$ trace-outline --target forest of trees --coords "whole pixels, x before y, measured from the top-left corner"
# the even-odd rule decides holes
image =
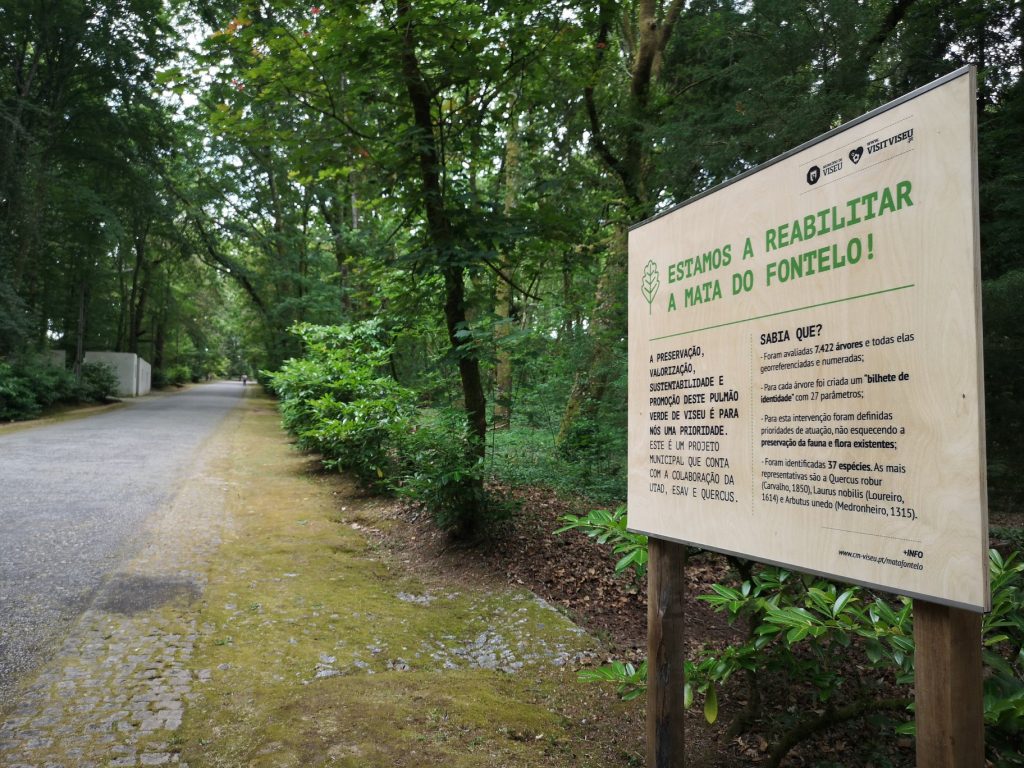
[[[82,363],[85,349],[135,352],[152,363],[155,386],[218,376],[257,376],[279,398],[285,426],[301,445],[369,486],[405,494],[425,504],[443,529],[471,538],[513,506],[488,499],[489,487],[538,486],[596,505],[620,505],[626,497],[626,240],[629,227],[966,64],[976,66],[989,498],[994,511],[1014,512],[1024,487],[1024,80],[1024,11],[1019,0],[373,0],[0,0],[0,419],[31,417],[57,399],[101,396],[109,383]],[[859,632],[871,664],[904,685],[913,678],[909,608],[820,580],[809,585],[785,572],[744,564],[741,589],[718,585],[708,601],[731,616],[764,620],[745,644],[697,657],[686,677],[708,714],[717,712],[715,686],[734,672],[754,679],[757,668],[814,684],[826,716],[841,678],[819,674]],[[1020,561],[993,554],[993,611],[986,619],[986,710],[990,747],[1018,759],[1023,708]],[[644,572],[646,542],[628,538],[621,509],[562,521],[617,544],[620,569]],[[646,673],[622,663],[594,674],[637,694]],[[778,594],[803,610],[794,626],[778,608]],[[64,350],[69,370],[53,373],[50,350]],[[870,696],[851,719],[878,708]]]
[[[1024,46],[1024,13],[1014,0],[642,0],[577,3],[572,0],[387,0],[290,3],[283,0],[20,0],[0,5],[0,357],[16,367],[46,349],[63,349],[75,365],[85,349],[132,350],[153,363],[156,382],[274,370],[303,349],[296,323],[347,326],[373,319],[388,352],[387,369],[423,405],[463,410],[477,460],[492,446],[524,481],[571,485],[601,499],[624,498],[626,230],[629,226],[964,64],[977,65],[986,376],[991,498],[1008,506],[1021,490],[1024,419],[1020,386],[1024,338],[1018,318],[1024,289]],[[512,457],[542,455],[551,461],[517,465]],[[498,447],[491,426],[510,436]]]

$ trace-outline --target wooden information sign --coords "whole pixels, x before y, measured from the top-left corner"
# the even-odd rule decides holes
[[[984,461],[974,71],[966,67],[632,229],[629,242],[629,527],[662,540],[683,542],[974,611],[988,610],[987,519]]]

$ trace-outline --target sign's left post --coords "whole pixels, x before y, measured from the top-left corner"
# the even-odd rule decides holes
[[[685,695],[685,583],[686,545],[651,537],[648,541],[648,688],[646,732],[647,738],[647,768],[683,768],[685,757],[684,699]]]

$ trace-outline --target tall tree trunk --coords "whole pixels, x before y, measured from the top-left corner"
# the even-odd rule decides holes
[[[155,313],[154,319],[152,355],[152,365],[153,369],[162,371],[165,366],[165,353],[167,317],[168,311],[166,299],[166,294],[170,290],[165,288],[165,298],[164,305],[159,312]]]
[[[115,351],[122,352],[126,351],[126,338],[128,323],[129,292],[125,276],[125,253],[126,247],[122,240],[115,249],[116,257],[116,266],[118,278],[119,306]]]
[[[598,412],[615,372],[615,359],[622,346],[626,331],[625,300],[627,273],[626,227],[623,221],[617,225],[596,290],[596,303],[590,328],[591,346],[588,359],[576,372],[560,425],[556,443],[562,451],[572,452],[586,442],[588,427],[596,422]]]
[[[495,313],[497,320],[494,330],[494,337],[496,348],[495,377],[495,396],[493,408],[492,424],[495,429],[508,429],[511,424],[512,366],[510,351],[505,343],[511,332],[513,292],[509,282],[499,277],[495,287]],[[503,271],[511,277],[510,266],[506,263]]]
[[[83,276],[80,280],[78,295],[78,314],[76,332],[76,348],[73,369],[76,381],[81,382],[82,376],[82,367],[84,359],[84,351],[86,326],[88,291],[88,285],[86,280]]]
[[[483,459],[486,446],[486,403],[478,357],[467,346],[469,340],[465,335],[467,320],[465,296],[464,268],[456,254],[456,246],[449,212],[446,208],[443,194],[440,169],[441,160],[431,114],[432,94],[422,74],[417,57],[413,23],[411,17],[411,0],[400,0],[397,11],[399,22],[403,31],[400,55],[402,74],[412,110],[415,127],[419,135],[416,149],[428,234],[445,286],[445,317],[450,344],[458,364],[468,425],[474,437],[476,457]]]
[[[495,384],[495,396],[492,421],[494,428],[509,428],[511,424],[512,366],[510,350],[504,342],[510,334],[513,311],[513,298],[512,281],[514,272],[511,255],[503,252],[500,264],[502,274],[498,276],[495,288],[495,314],[498,318],[494,331],[496,349]],[[514,118],[512,127],[506,147],[504,213],[508,217],[516,207],[518,198],[518,180],[520,147]]]
[[[143,227],[141,231],[137,232],[133,241],[135,260],[133,267],[129,300],[129,326],[126,351],[137,354],[139,349],[139,341],[143,333],[143,319],[147,295],[145,280],[147,270],[145,262],[147,227]]]
[[[346,232],[347,234],[344,194],[342,190],[323,191],[319,196],[320,206],[324,213],[324,220],[331,234],[332,243],[338,278],[339,292],[339,302],[341,317],[347,320],[353,317],[353,306],[351,298],[349,251],[346,245]],[[353,224],[357,223],[356,217],[353,213]]]

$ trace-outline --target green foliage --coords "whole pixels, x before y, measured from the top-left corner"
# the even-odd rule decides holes
[[[428,509],[438,527],[461,539],[471,538],[481,533],[502,516],[503,509],[490,503],[482,484],[484,465],[463,413],[452,409],[445,409],[429,418],[422,419],[419,425],[401,440],[401,449],[404,471],[394,487],[397,492],[421,503]]]
[[[169,384],[165,369],[153,367],[151,370],[151,388],[154,390],[159,390],[164,388]]]
[[[416,415],[414,393],[384,373],[392,351],[382,340],[385,334],[378,322],[369,321],[347,326],[298,325],[292,330],[302,341],[306,356],[287,361],[278,372],[265,374],[270,389],[279,397],[283,423],[303,449],[321,453],[325,467],[353,471],[365,484],[394,490],[423,504],[441,528],[464,538],[474,535],[499,514],[496,508],[489,508],[482,484],[483,459],[463,413],[450,409]]]
[[[557,450],[554,443],[555,434],[551,430],[524,426],[514,426],[510,429],[491,432],[489,439],[488,475],[498,481],[512,485],[548,487],[567,494],[582,495],[598,503],[612,503],[625,497],[625,455],[613,445],[590,461],[576,460],[567,457]],[[513,409],[513,420],[524,411]],[[522,401],[517,399],[514,405]]]
[[[1024,765],[1024,564],[1016,551],[1004,559],[997,550],[990,550],[990,562],[992,609],[983,619],[983,659],[986,669],[984,681],[984,705],[987,743],[1000,757],[1001,765]]]
[[[646,691],[647,675],[647,661],[642,662],[638,667],[628,662],[615,661],[601,667],[581,670],[578,677],[581,681],[611,683],[616,685],[618,693],[624,701],[629,701],[639,697]]]
[[[22,298],[18,296],[8,281],[4,280],[0,285],[0,355],[5,355],[16,351],[23,347],[32,336],[32,318]]]
[[[83,364],[81,382],[77,381],[72,373],[62,366],[56,366],[40,359],[30,357],[11,362],[0,361],[0,420],[22,420],[36,417],[47,407],[60,403],[74,403],[100,401],[117,390],[117,379],[111,368],[103,363]]]
[[[993,525],[989,527],[990,541],[995,548],[1000,549],[1007,549],[1010,551],[1024,551],[1024,528],[1012,526],[1001,526]]]
[[[396,445],[409,427],[412,404],[411,393],[399,387],[392,379],[380,378],[360,383],[363,396],[347,401],[338,401],[333,394],[327,394],[309,403],[309,413],[315,426],[301,430],[298,434],[300,446],[321,453],[326,468],[352,471],[364,484],[371,485],[394,475],[397,461]],[[367,396],[373,390],[374,397]]]
[[[57,403],[92,399],[77,391],[74,375],[61,365],[52,365],[41,359],[29,357],[18,361],[15,366],[16,374],[23,379],[28,390],[32,392],[39,407],[44,408]]]
[[[874,596],[865,588],[839,585],[817,577],[803,576],[775,567],[765,567],[737,586],[712,584],[712,593],[699,597],[734,622],[743,619],[749,630],[745,641],[721,648],[706,648],[685,663],[686,706],[703,697],[706,721],[713,724],[718,718],[718,689],[732,677],[743,672],[756,682],[767,675],[784,679],[790,688],[809,691],[814,700],[808,709],[816,714],[784,728],[771,754],[775,765],[800,738],[853,717],[910,707],[910,687],[914,680],[914,652],[912,600]],[[994,548],[989,554],[993,609],[983,618],[984,708],[987,745],[997,765],[1024,765],[1024,565],[1016,552],[1004,559]],[[619,662],[580,674],[581,680],[613,682],[633,698],[644,681]],[[616,525],[600,516],[587,530],[611,543],[617,539]],[[889,677],[906,691],[906,700],[889,699],[882,681]],[[861,657],[857,668],[874,670],[876,675],[847,676],[851,654]],[[900,733],[914,733],[912,720],[895,726]],[[583,528],[574,521],[568,528]]]
[[[987,457],[990,501],[995,505],[1013,506],[1014,501],[1024,497],[1024,385],[1019,372],[1024,366],[1024,333],[1020,319],[1020,297],[1024,295],[1024,268],[1018,268],[983,283],[983,297],[985,344],[985,390]]]
[[[626,506],[620,506],[613,511],[594,510],[583,516],[568,514],[559,519],[565,524],[554,532],[558,534],[571,530],[578,530],[599,543],[610,545],[614,554],[619,556],[615,566],[615,573],[621,573],[628,569],[633,569],[638,579],[645,576],[648,558],[648,541],[645,535],[631,532],[627,530]]]
[[[118,381],[114,370],[108,365],[104,363],[84,363],[81,370],[81,380],[76,386],[76,393],[79,400],[102,402],[107,396],[115,394],[118,388]]]
[[[397,464],[397,441],[408,430],[413,407],[413,394],[382,372],[390,350],[379,341],[380,326],[370,322],[347,327],[304,325],[295,326],[291,331],[302,340],[306,353],[303,358],[288,360],[279,371],[268,375],[270,388],[279,397],[283,423],[286,429],[297,438],[301,448],[320,453],[326,466],[342,470],[352,470],[365,484],[377,484],[389,479]]]
[[[189,366],[185,364],[180,364],[169,367],[165,372],[162,378],[166,383],[177,387],[181,387],[191,381],[191,370]]]
[[[163,310],[157,283],[173,259],[150,258],[159,239],[165,258],[171,254],[166,239],[177,239],[169,223],[175,216],[158,171],[172,151],[171,105],[162,103],[154,87],[154,70],[175,55],[176,34],[167,23],[166,4],[145,0],[102,3],[95,0],[56,0],[43,13],[30,3],[5,4],[1,12],[5,43],[0,46],[0,120],[7,128],[0,130],[0,195],[4,211],[0,228],[0,354],[23,353],[59,338],[66,350],[73,348],[76,335],[88,348],[127,350],[148,329],[141,314]]]
[[[624,485],[625,481],[625,467],[624,462],[617,467],[609,466],[611,457],[624,459],[626,452],[626,433],[623,424],[611,423],[600,414],[588,408],[585,414],[576,418],[558,448],[559,456],[580,467],[599,467],[609,469],[613,472],[613,477],[618,477]]]
[[[795,683],[805,683],[813,690],[819,706],[834,701],[841,689],[846,697],[870,694],[865,690],[850,690],[851,684],[833,665],[837,648],[846,649],[843,656],[860,651],[869,667],[895,671],[897,683],[910,684],[913,679],[913,641],[910,598],[901,598],[894,608],[885,597],[869,598],[867,591],[855,586],[844,588],[826,580],[797,575],[780,568],[764,568],[737,588],[713,584],[713,594],[698,598],[727,614],[731,622],[741,617],[752,622],[748,641],[722,650],[708,648],[687,666],[688,687],[705,696],[740,670],[778,674]]]
[[[41,411],[41,406],[27,378],[23,376],[10,364],[0,361],[0,419],[9,421],[33,418]]]
[[[615,504],[626,496],[626,425],[624,403],[626,387],[625,357],[615,357],[606,368],[611,383],[605,399],[576,419],[569,437],[559,446],[557,436],[576,373],[584,365],[593,345],[588,342],[565,333],[565,316],[556,313],[539,320],[532,330],[511,333],[500,342],[500,347],[509,351],[514,384],[503,396],[511,411],[510,428],[493,430],[488,437],[488,474],[499,482],[514,485],[547,487],[560,492],[584,496],[599,504]]]

